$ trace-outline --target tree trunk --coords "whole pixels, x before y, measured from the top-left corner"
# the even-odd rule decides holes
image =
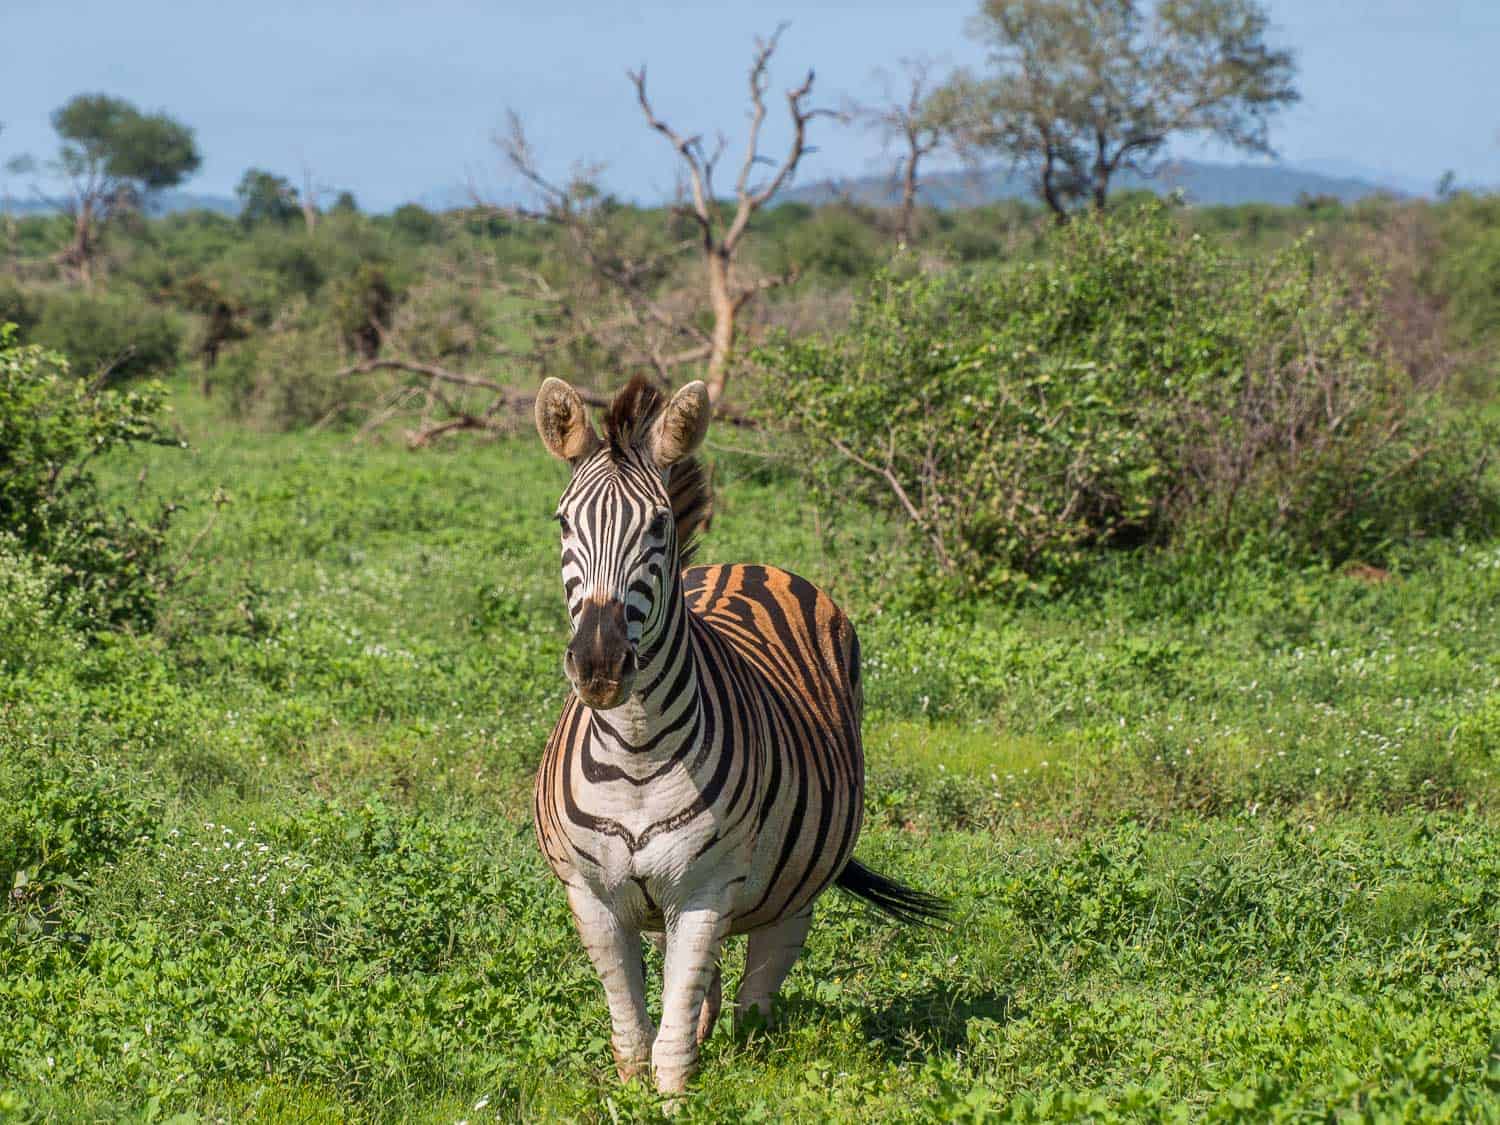
[[[1050,150],[1045,153],[1041,177],[1042,194],[1045,202],[1052,212],[1057,225],[1061,225],[1067,222],[1068,216],[1066,208],[1058,198],[1054,181],[1055,171],[1055,159]]]
[[[1096,157],[1094,169],[1093,198],[1095,210],[1101,213],[1106,209],[1109,181],[1112,171],[1110,164],[1106,157],[1107,140],[1103,132],[1096,133]]]
[[[898,237],[900,244],[904,246],[910,243],[913,231],[915,199],[917,187],[917,169],[919,157],[914,149],[909,154],[905,164],[900,205]]]
[[[91,288],[92,280],[91,265],[94,249],[92,236],[93,212],[91,201],[84,199],[80,205],[74,217],[75,225],[73,243],[68,252],[68,258],[78,271],[85,286]]]
[[[728,254],[721,246],[706,248],[706,264],[710,303],[714,318],[706,380],[710,401],[716,405],[722,396],[728,372],[728,365],[734,341],[737,306],[730,289],[729,273],[730,261]]]

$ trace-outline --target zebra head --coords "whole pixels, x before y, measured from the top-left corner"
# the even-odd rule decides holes
[[[704,438],[712,410],[703,382],[686,384],[668,402],[647,380],[637,377],[615,397],[606,415],[604,438],[594,430],[578,392],[556,377],[545,380],[536,399],[536,425],[547,451],[570,464],[573,475],[556,508],[561,534],[562,576],[573,635],[564,655],[564,670],[580,699],[592,709],[611,709],[629,697],[643,651],[649,650],[663,628],[680,563],[680,542],[701,515],[701,499],[685,525],[682,495],[672,474],[689,470],[697,483],[700,476],[691,457]]]

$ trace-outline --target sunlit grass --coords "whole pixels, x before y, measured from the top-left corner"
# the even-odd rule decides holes
[[[1168,559],[1112,559],[1098,589],[1057,604],[912,607],[884,576],[849,561],[847,535],[892,543],[874,522],[824,536],[795,488],[736,462],[701,557],[773,561],[832,586],[858,628],[866,657],[868,792],[860,858],[954,903],[953,923],[935,930],[899,930],[838,893],[823,898],[808,949],[769,1028],[719,1027],[677,1120],[1025,1120],[1398,1113],[1480,1120],[1500,1098],[1492,1015],[1500,1001],[1500,828],[1494,817],[1500,742],[1500,544],[1430,545],[1384,585],[1238,560],[1211,574]],[[663,1107],[643,1085],[619,1086],[609,1057],[604,1000],[530,830],[530,780],[565,691],[558,663],[566,628],[549,510],[566,475],[525,437],[419,454],[334,433],[275,436],[227,428],[212,405],[184,395],[178,410],[196,446],[109,467],[114,496],[133,505],[180,497],[176,544],[185,549],[209,517],[214,487],[230,492],[159,635],[97,641],[0,684],[0,850],[43,837],[57,900],[27,937],[18,922],[40,900],[23,891],[0,916],[0,1118],[327,1121],[661,1120]],[[744,960],[737,948],[726,961],[731,989]]]

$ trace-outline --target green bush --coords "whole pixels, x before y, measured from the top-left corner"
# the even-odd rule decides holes
[[[116,392],[67,377],[67,361],[34,345],[17,345],[14,326],[0,326],[0,533],[7,535],[6,551],[22,551],[44,561],[49,604],[54,612],[73,617],[91,627],[150,624],[169,578],[164,556],[167,511],[152,524],[107,510],[89,467],[93,459],[112,450],[139,443],[178,444],[160,425],[161,389],[155,386]]]
[[[306,302],[293,301],[270,330],[227,353],[214,370],[211,384],[226,391],[230,408],[237,418],[273,430],[293,430],[333,420],[345,414],[351,398],[361,396],[366,386],[337,375],[347,362],[334,342],[335,328],[327,324]]]
[[[41,313],[41,302],[35,294],[28,291],[10,279],[0,278],[0,324],[9,323],[16,324],[23,336],[34,328]]]
[[[176,321],[168,314],[138,302],[119,297],[100,297],[79,293],[56,295],[47,300],[29,340],[69,357],[72,369],[87,380],[105,377],[113,384],[132,379],[170,374],[179,362],[183,333]]]
[[[1471,346],[1494,348],[1500,344],[1500,203],[1465,199],[1453,204],[1446,215],[1448,251],[1437,264],[1437,285],[1449,302],[1449,316],[1460,341]]]
[[[832,280],[844,280],[870,276],[884,256],[885,240],[869,215],[849,206],[827,206],[788,230],[773,247],[770,255],[772,268],[779,273],[799,272],[809,276]]]
[[[35,936],[55,927],[64,900],[81,893],[92,876],[145,836],[155,824],[156,804],[144,794],[140,776],[106,767],[77,753],[38,741],[6,737],[0,741],[6,752],[0,763],[0,893],[6,898],[0,912],[0,939],[9,932]]]
[[[76,638],[59,619],[57,594],[63,585],[63,577],[55,565],[30,555],[13,535],[0,532],[0,676],[16,676],[31,668],[44,665],[75,647]]]
[[[391,226],[398,235],[418,243],[431,243],[441,241],[445,233],[442,218],[416,203],[407,203],[395,209],[391,216]]]
[[[1164,208],[1153,206],[1124,214],[1082,219],[1055,234],[1044,260],[1008,269],[876,280],[857,309],[852,327],[832,340],[782,338],[755,353],[764,374],[763,414],[796,430],[813,446],[812,477],[830,499],[858,493],[914,522],[944,569],[983,589],[1045,584],[1078,572],[1090,548],[1198,541],[1222,550],[1262,542],[1302,558],[1379,560],[1391,543],[1488,522],[1496,508],[1481,476],[1494,433],[1469,419],[1459,427],[1389,354],[1379,337],[1374,304],[1300,243],[1262,262],[1239,261],[1202,236],[1182,236]]]
[[[361,359],[374,359],[378,354],[390,326],[399,296],[381,265],[366,263],[334,285],[330,303],[332,313],[343,347]]]

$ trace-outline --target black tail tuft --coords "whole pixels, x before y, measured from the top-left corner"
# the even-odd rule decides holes
[[[886,877],[851,859],[835,882],[836,886],[864,900],[892,918],[907,924],[928,925],[946,919],[950,912],[950,905],[946,900],[906,886]]]

